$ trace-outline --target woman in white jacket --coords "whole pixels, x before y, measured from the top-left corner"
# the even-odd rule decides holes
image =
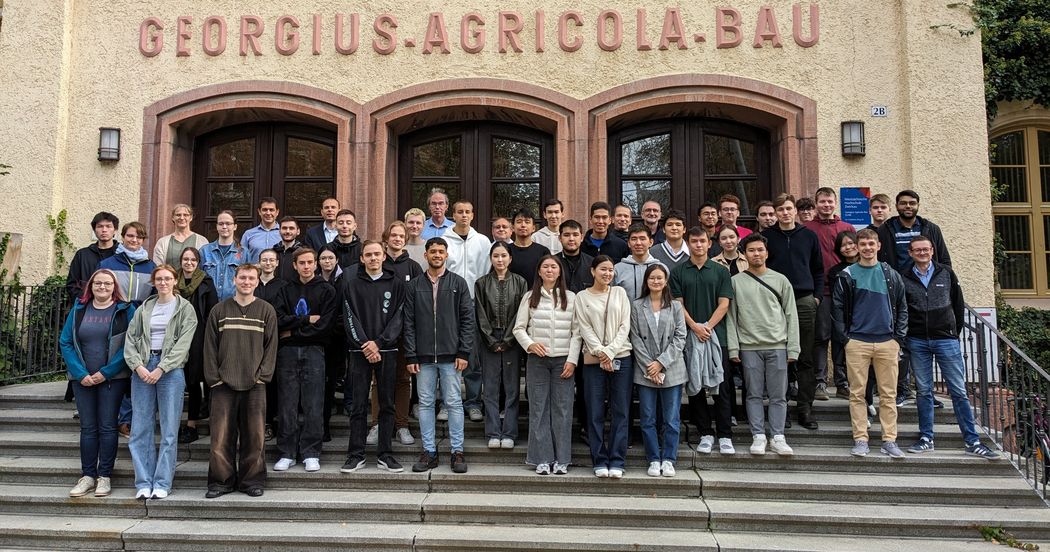
[[[566,474],[571,460],[571,437],[574,391],[574,374],[580,350],[580,338],[574,322],[574,294],[568,290],[559,262],[554,256],[548,255],[540,259],[533,288],[524,295],[517,312],[513,333],[516,340],[527,352],[527,391],[530,403],[529,414],[529,433],[526,463],[536,466],[536,474]]]
[[[631,304],[625,289],[611,286],[615,273],[614,262],[608,255],[598,255],[590,265],[595,284],[575,296],[575,318],[583,344],[583,378],[590,450],[594,472],[597,477],[622,478],[628,446],[629,410],[632,395],[633,371],[632,347],[629,338],[631,315]],[[606,407],[610,415],[611,423],[608,439],[604,438]]]

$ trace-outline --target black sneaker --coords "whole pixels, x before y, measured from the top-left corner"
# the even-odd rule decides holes
[[[340,472],[345,473],[352,473],[364,467],[366,462],[364,457],[360,455],[353,455],[348,457],[344,465],[340,468]]]
[[[999,453],[993,451],[979,442],[966,446],[965,451],[966,454],[972,455],[991,460],[999,459],[1000,457]]]
[[[180,429],[178,436],[178,444],[186,444],[191,443],[199,439],[199,435],[198,430],[194,427],[185,426]]]
[[[454,451],[452,454],[451,466],[453,473],[466,473],[468,469],[467,463],[464,456],[462,451]]]
[[[934,442],[922,437],[907,449],[907,452],[916,454],[920,454],[934,451],[935,449]]]
[[[419,459],[412,467],[412,472],[424,472],[435,468],[439,465],[437,453],[430,453],[424,450],[420,455]]]
[[[399,473],[403,472],[403,466],[391,455],[387,454],[379,458],[377,462],[377,467],[381,470],[388,471],[394,473]]]

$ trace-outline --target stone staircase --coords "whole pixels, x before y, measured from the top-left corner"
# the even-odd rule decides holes
[[[174,492],[166,500],[134,501],[130,459],[123,440],[113,479],[114,494],[107,498],[68,498],[68,491],[79,476],[78,427],[70,404],[61,401],[64,382],[0,387],[0,550],[29,549],[68,550],[495,550],[1004,550],[982,540],[977,526],[1002,527],[1025,542],[1050,543],[1050,511],[1006,460],[991,462],[965,455],[950,407],[937,413],[937,452],[894,461],[874,451],[867,459],[848,456],[851,441],[846,401],[835,399],[815,405],[821,430],[789,429],[786,437],[795,450],[794,458],[751,457],[746,426],[736,427],[736,456],[699,455],[683,439],[676,478],[649,478],[640,443],[630,450],[628,470],[623,480],[596,479],[590,472],[586,446],[574,444],[575,465],[566,476],[537,476],[523,463],[527,433],[525,425],[516,450],[487,450],[481,424],[466,422],[468,474],[450,473],[446,439],[439,443],[442,465],[428,474],[378,472],[371,449],[368,468],[352,474],[340,474],[348,433],[345,417],[333,418],[334,441],[325,445],[321,472],[305,473],[300,465],[285,473],[270,472],[265,497],[252,499],[238,493],[205,500],[209,437],[180,447]],[[901,409],[900,442],[908,445],[918,432],[914,406]],[[418,440],[414,446],[395,445],[395,453],[407,468],[419,454]],[[872,429],[872,444],[879,443],[878,423]]]

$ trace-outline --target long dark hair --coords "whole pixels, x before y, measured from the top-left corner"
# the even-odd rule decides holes
[[[644,298],[650,296],[650,289],[648,283],[648,279],[654,271],[659,270],[665,275],[665,286],[659,297],[660,305],[660,310],[670,307],[670,301],[668,298],[670,294],[669,287],[669,274],[666,268],[661,264],[656,263],[649,266],[644,273],[642,290],[640,291],[639,298]]]
[[[500,248],[504,249],[509,257],[513,260],[513,254],[508,244],[504,242],[497,240],[491,245],[489,253],[489,257],[491,258],[491,256],[496,249]],[[490,265],[490,273],[495,273],[495,268]]]
[[[529,302],[529,308],[534,309],[538,307],[541,296],[541,291],[543,287],[542,277],[540,275],[540,267],[548,260],[553,260],[558,266],[559,270],[557,279],[554,286],[554,292],[555,304],[560,297],[561,303],[561,309],[566,311],[568,304],[568,289],[560,261],[554,256],[549,254],[542,257],[537,264],[536,275],[531,291]]]
[[[198,249],[192,246],[187,246],[179,253],[179,274],[178,278],[190,278],[193,274],[184,274],[181,264],[183,256],[185,255],[187,251],[191,252],[194,256],[197,262],[197,267],[194,272],[202,270],[201,266],[201,256]]]
[[[856,245],[858,240],[857,232],[845,230],[838,233],[835,238],[835,247],[834,251],[837,257],[843,262],[848,262],[841,254],[840,251],[844,240],[848,238]]]

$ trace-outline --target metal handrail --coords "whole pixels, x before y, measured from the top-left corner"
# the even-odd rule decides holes
[[[66,370],[60,353],[59,340],[68,307],[67,291],[62,286],[25,286],[14,284],[0,285],[0,385],[13,384],[40,377],[61,374]]]

